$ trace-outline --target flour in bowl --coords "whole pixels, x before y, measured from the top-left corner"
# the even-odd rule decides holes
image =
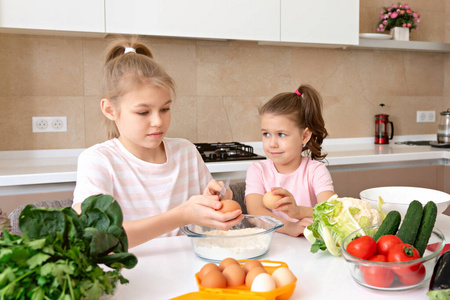
[[[197,255],[201,257],[213,260],[221,260],[225,258],[230,257],[237,259],[245,259],[257,257],[263,255],[269,250],[272,234],[260,234],[249,236],[248,235],[267,231],[261,228],[243,228],[245,229],[239,229],[226,231],[216,230],[203,233],[206,235],[211,235],[211,237],[201,238],[194,238],[193,243],[194,249]]]

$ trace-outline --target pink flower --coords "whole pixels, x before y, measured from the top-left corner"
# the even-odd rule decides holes
[[[381,25],[380,23],[379,28],[383,28],[384,27],[382,23]]]
[[[379,32],[381,31],[380,28],[377,28],[376,31]]]
[[[406,12],[404,10],[400,10],[400,15],[402,15]]]
[[[412,10],[411,9],[407,9],[406,13],[407,12],[408,13],[412,13]]]
[[[414,13],[413,12],[413,17],[416,18],[418,17],[418,14]]]
[[[412,26],[411,23],[407,23],[407,27],[410,28]]]
[[[398,5],[394,4],[393,6],[392,4],[392,8],[398,8]]]
[[[385,29],[384,28],[379,31],[384,32],[385,32]]]
[[[419,19],[417,19],[417,23],[420,23],[422,21]]]
[[[405,9],[409,10],[411,8],[407,5],[405,5]]]
[[[397,17],[399,15],[395,12],[393,13],[389,16],[393,19]]]
[[[385,25],[388,23],[387,20],[384,20],[383,23]]]
[[[405,22],[402,26],[402,27],[406,27],[406,26]]]

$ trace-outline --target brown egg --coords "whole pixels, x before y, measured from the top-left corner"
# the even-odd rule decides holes
[[[220,271],[219,267],[216,264],[212,263],[207,263],[209,264],[205,264],[201,269],[198,274],[200,281],[203,279],[206,274],[213,270],[217,270]]]
[[[225,277],[227,281],[227,286],[232,287],[243,285],[245,282],[245,271],[240,265],[234,264],[230,264],[222,272]]]
[[[255,267],[263,267],[262,263],[258,260],[248,260],[243,266],[243,267],[247,274],[251,269],[253,269]]]
[[[246,276],[245,281],[246,286],[251,287],[254,279],[255,279],[255,277],[261,273],[267,273],[267,271],[262,267],[255,267],[249,271]]]
[[[220,271],[223,271],[228,265],[233,264],[240,265],[238,261],[236,259],[232,258],[226,258],[220,262],[219,267]]]
[[[201,281],[201,285],[204,287],[217,288],[225,288],[227,284],[227,281],[225,277],[220,270],[213,270],[209,272],[208,272]]]
[[[222,208],[217,211],[219,211],[223,213],[231,212],[237,210],[241,210],[241,207],[238,202],[237,202],[233,200],[221,200],[222,206]]]
[[[279,200],[283,198],[282,196],[273,194],[271,191],[268,191],[263,197],[263,202],[266,207],[270,209],[275,209],[275,207],[274,203]]]

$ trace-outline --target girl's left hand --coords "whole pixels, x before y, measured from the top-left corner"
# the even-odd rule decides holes
[[[299,219],[301,218],[301,210],[300,206],[297,205],[294,197],[289,191],[283,188],[279,187],[273,187],[271,190],[273,194],[282,196],[283,198],[275,202],[275,210],[280,211],[286,214],[290,217],[292,218]]]
[[[204,191],[203,195],[206,196],[219,196],[220,194],[220,192],[224,185],[224,183],[223,181],[219,181],[219,182],[213,179],[214,180],[209,181],[207,186]],[[233,195],[233,194],[230,188],[228,188],[223,198],[221,199],[232,199]]]

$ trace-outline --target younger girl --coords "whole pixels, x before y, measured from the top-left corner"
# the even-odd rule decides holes
[[[321,144],[327,135],[322,114],[322,100],[317,91],[308,85],[302,85],[294,92],[279,93],[259,109],[263,148],[268,160],[252,162],[247,171],[245,199],[248,212],[255,215],[271,215],[281,220],[285,225],[278,230],[292,236],[298,236],[303,233],[304,228],[312,223],[312,207],[319,202],[327,201],[334,193],[331,176],[324,163],[320,162],[327,155],[321,153]],[[275,209],[269,210],[263,205],[263,195],[269,191],[284,198],[275,202]],[[305,157],[301,154],[306,153],[310,155]]]
[[[169,236],[177,234],[180,226],[192,223],[226,230],[240,222],[243,217],[240,210],[223,214],[217,211],[221,206],[217,195],[224,184],[214,181],[195,146],[187,140],[165,137],[171,121],[171,105],[174,94],[174,81],[153,59],[150,50],[145,46],[134,41],[123,40],[116,43],[107,54],[103,77],[103,98],[101,102],[101,109],[106,118],[109,140],[91,147],[84,151],[79,157],[73,208],[80,213],[82,201],[91,195],[102,194],[112,195],[120,204],[124,217],[123,225],[128,237],[130,248],[154,238],[164,235]]]

